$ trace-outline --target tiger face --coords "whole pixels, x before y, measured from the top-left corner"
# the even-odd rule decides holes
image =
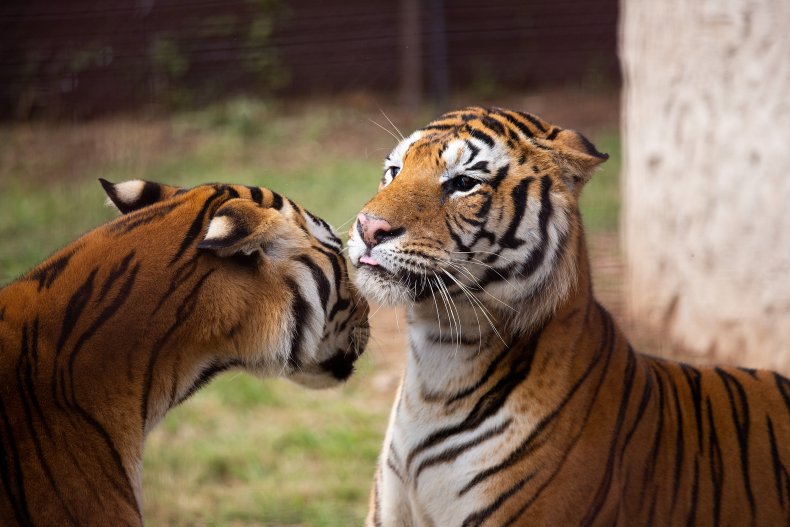
[[[207,340],[230,336],[234,349],[229,355],[238,357],[238,366],[261,376],[284,376],[307,387],[320,388],[334,385],[347,379],[352,372],[354,363],[366,346],[369,334],[367,303],[349,280],[341,242],[327,223],[289,199],[265,188],[210,184],[187,189],[136,180],[115,185],[102,181],[110,199],[126,216],[120,223],[137,223],[135,216],[156,215],[157,207],[187,214],[187,208],[198,208],[210,218],[204,227],[197,222],[193,226],[200,234],[183,251],[192,255],[186,260],[209,273],[200,324],[194,329]]]
[[[581,228],[577,210],[579,193],[594,167],[606,159],[579,132],[557,128],[532,115],[519,112],[474,107],[446,114],[400,142],[386,159],[378,193],[364,206],[350,232],[349,257],[358,270],[356,280],[365,295],[382,303],[420,305],[430,298],[432,309],[437,297],[463,296],[518,328],[525,328],[548,316],[567,295],[573,281],[575,261],[566,248],[578,240]]]

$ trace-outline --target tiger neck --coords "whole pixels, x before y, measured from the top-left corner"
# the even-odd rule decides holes
[[[0,394],[19,449],[31,452],[39,450],[59,459],[58,469],[69,472],[71,480],[85,479],[84,484],[92,488],[100,487],[106,479],[110,495],[93,496],[105,506],[114,498],[138,511],[141,501],[141,472],[144,437],[169,409],[188,396],[207,372],[221,371],[208,352],[180,350],[148,330],[139,327],[135,313],[121,309],[112,316],[112,324],[97,325],[98,319],[86,314],[69,322],[71,307],[44,291],[38,292],[34,282],[20,281],[0,290],[0,386],[6,386],[6,392]],[[174,333],[171,341],[177,344],[183,335]],[[82,460],[89,451],[97,462]],[[134,307],[140,303],[131,299],[125,305]],[[47,313],[67,314],[48,317]],[[76,492],[73,500],[81,499]]]
[[[584,238],[580,236],[577,245],[573,284],[567,295],[550,314],[524,331],[507,318],[513,315],[506,310],[491,311],[487,318],[468,302],[456,302],[455,306],[445,308],[441,302],[435,304],[432,299],[411,307],[409,314],[409,351],[403,389],[420,396],[424,401],[448,402],[458,400],[461,395],[471,401],[475,401],[474,392],[485,393],[485,388],[508,376],[521,375],[529,382],[530,372],[539,371],[534,384],[537,389],[549,377],[559,393],[563,384],[570,385],[572,381],[594,358],[596,347],[583,338],[585,330],[598,322],[599,315],[592,289],[589,262]],[[531,309],[536,305],[527,300],[521,305],[513,306],[517,310]]]

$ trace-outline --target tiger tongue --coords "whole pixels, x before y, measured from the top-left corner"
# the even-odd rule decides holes
[[[378,266],[379,262],[375,259],[373,257],[366,255],[364,255],[360,257],[359,262],[365,264],[367,264],[373,266]]]

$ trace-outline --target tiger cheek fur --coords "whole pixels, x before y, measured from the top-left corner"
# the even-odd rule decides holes
[[[790,525],[790,381],[778,373],[734,367],[699,368],[643,355],[633,350],[608,313],[595,300],[578,202],[582,188],[605,157],[580,133],[556,127],[529,113],[474,107],[446,114],[400,142],[386,159],[379,192],[364,206],[351,230],[349,253],[361,291],[372,299],[407,306],[410,339],[405,372],[392,412],[371,494],[367,525],[388,527],[558,525]]]
[[[339,239],[324,221],[267,188],[214,184],[187,189],[138,180],[114,184],[102,180],[107,195],[124,215],[90,232],[0,290],[0,516],[4,525],[141,525],[141,471],[144,436],[173,408],[223,371],[235,367],[261,376],[282,376],[311,387],[333,386],[348,378],[368,339],[367,304],[349,281]]]

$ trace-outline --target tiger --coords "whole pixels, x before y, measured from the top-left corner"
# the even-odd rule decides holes
[[[350,230],[349,255],[361,293],[382,304],[407,306],[409,350],[375,474],[366,525],[392,527],[714,525],[767,526],[790,525],[790,380],[775,372],[727,366],[698,367],[637,353],[595,296],[579,206],[581,189],[606,158],[582,133],[556,126],[533,114],[499,108],[472,107],[447,113],[402,140],[386,158],[378,191],[362,209]]]
[[[261,377],[282,376],[313,389],[337,385],[349,377],[368,340],[368,304],[350,282],[340,240],[328,224],[288,198],[266,188],[225,184],[204,184],[189,189],[137,179],[116,184],[100,180],[109,200],[123,214],[82,236],[0,290],[0,515],[3,525],[142,526],[141,468],[144,438],[168,412],[226,369],[239,369]]]

